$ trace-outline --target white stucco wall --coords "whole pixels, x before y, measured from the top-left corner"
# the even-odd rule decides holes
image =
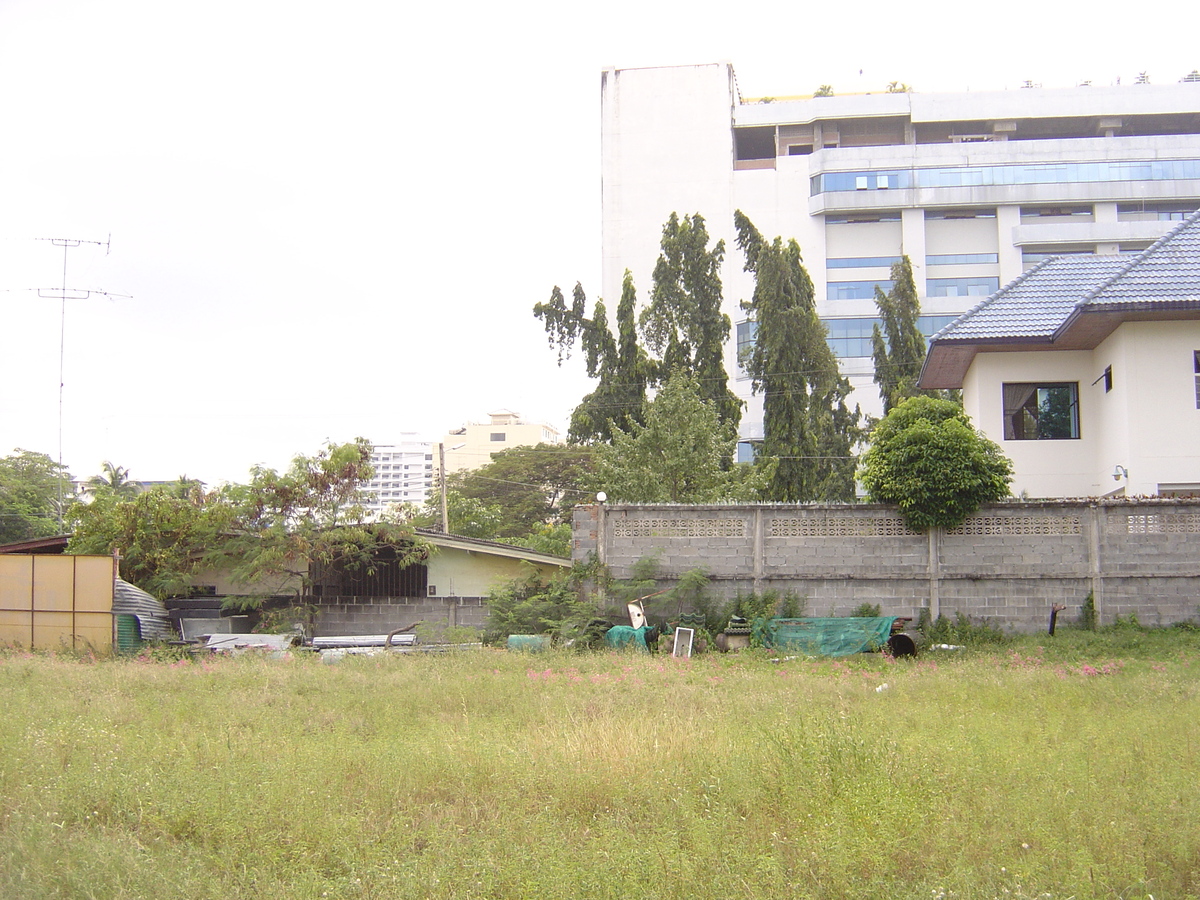
[[[1200,347],[1200,322],[1135,322],[1124,324],[1094,350],[981,353],[975,359],[963,384],[964,407],[977,427],[1000,445],[1014,465],[1013,494],[1035,498],[1158,494],[1160,485],[1200,483],[1200,411],[1196,407],[1193,352]],[[1007,382],[1074,382],[1078,383],[1080,434],[1079,440],[1004,441],[1002,385]],[[1106,367],[1112,366],[1113,389],[1106,393],[1102,376]],[[1128,479],[1114,480],[1113,473],[1118,465],[1129,471]]]

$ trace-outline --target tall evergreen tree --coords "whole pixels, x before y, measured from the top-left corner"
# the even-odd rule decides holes
[[[879,387],[885,415],[904,399],[924,393],[916,387],[926,353],[926,343],[918,324],[920,305],[909,256],[903,256],[900,262],[891,266],[892,289],[885,294],[877,285],[875,289],[875,300],[883,326],[875,325],[872,336],[874,371],[874,381]]]
[[[757,326],[754,348],[744,363],[752,378],[753,390],[764,397],[764,436],[759,455],[779,460],[767,491],[768,499],[782,502],[853,499],[855,461],[851,452],[862,436],[857,406],[851,411],[845,403],[852,387],[839,371],[837,361],[827,342],[827,330],[816,314],[812,282],[803,264],[799,244],[776,237],[770,244],[740,210],[735,213],[738,245],[746,255],[745,269],[756,277],[752,300],[742,303]]]
[[[698,383],[702,398],[715,402],[721,422],[736,425],[740,421],[742,402],[728,387],[728,377],[724,364],[724,349],[731,330],[730,318],[722,312],[722,285],[719,272],[725,252],[724,241],[718,241],[711,249],[704,219],[699,213],[681,218],[673,212],[663,229],[660,255],[654,268],[650,302],[640,317],[643,339],[658,357],[655,369],[656,382],[663,385],[675,372],[691,373]]]
[[[535,304],[534,315],[543,321],[552,346],[558,346],[560,366],[578,340],[585,357],[587,375],[600,379],[597,387],[582,399],[572,415],[568,436],[572,443],[610,442],[614,425],[621,430],[628,430],[632,423],[642,421],[647,385],[652,367],[638,342],[636,318],[636,292],[631,273],[627,270],[624,275],[621,299],[617,309],[617,332],[614,336],[608,324],[606,308],[602,300],[597,300],[591,318],[586,317],[586,297],[580,284],[576,283],[571,306],[567,307],[561,290],[555,285],[548,303]]]

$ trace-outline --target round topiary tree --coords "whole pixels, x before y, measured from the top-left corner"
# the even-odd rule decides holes
[[[961,523],[984,503],[1008,497],[1012,466],[998,445],[973,428],[959,403],[921,396],[904,400],[879,421],[869,435],[870,446],[863,458],[859,476],[870,500],[897,505],[906,523],[921,532],[933,527],[951,528]]]

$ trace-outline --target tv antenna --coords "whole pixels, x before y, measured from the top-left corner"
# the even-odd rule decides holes
[[[35,288],[39,298],[59,300],[61,305],[60,324],[60,344],[58,406],[58,464],[59,468],[57,513],[60,533],[63,529],[63,440],[65,368],[65,340],[67,300],[82,300],[96,296],[129,298],[131,296],[93,289],[67,288],[67,276],[69,251],[82,245],[91,245],[104,248],[107,257],[111,246],[111,232],[105,241],[96,241],[68,238],[38,238],[63,249],[62,286],[55,288]]]

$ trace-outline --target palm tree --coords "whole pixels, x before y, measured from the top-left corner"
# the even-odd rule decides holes
[[[130,480],[130,473],[127,468],[115,465],[109,461],[104,461],[102,465],[102,474],[93,476],[86,481],[83,491],[92,496],[103,494],[113,494],[121,498],[129,498],[141,492],[141,486],[138,482]]]

